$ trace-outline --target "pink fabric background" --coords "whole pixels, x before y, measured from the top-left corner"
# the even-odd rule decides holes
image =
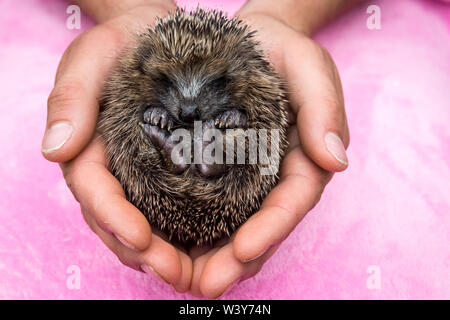
[[[362,5],[319,34],[317,38],[333,55],[342,76],[352,140],[349,150],[350,166],[345,173],[337,174],[325,191],[322,200],[289,237],[257,276],[241,284],[223,298],[228,299],[308,299],[315,298],[360,299],[450,298],[450,5],[424,0],[386,0],[369,3],[381,6],[382,29],[371,31],[366,28],[367,4]],[[123,266],[89,229],[82,219],[79,208],[66,186],[58,166],[47,162],[40,156],[40,144],[46,116],[46,99],[51,89],[56,68],[64,49],[81,30],[68,30],[65,26],[67,2],[52,0],[1,0],[0,8],[0,298],[103,299],[178,299],[193,298],[188,294],[180,295],[168,286]],[[71,290],[66,287],[67,267],[77,264],[81,271],[81,290]],[[377,265],[381,273],[381,289],[367,289],[367,267]],[[241,5],[240,1],[203,1],[202,5],[211,5],[232,12]],[[83,30],[92,25],[87,18],[82,17]],[[197,1],[180,1],[181,4],[195,5]]]

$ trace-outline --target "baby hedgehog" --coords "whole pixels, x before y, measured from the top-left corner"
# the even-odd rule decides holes
[[[237,19],[229,19],[221,12],[198,9],[189,13],[179,9],[173,15],[157,21],[156,26],[137,36],[136,47],[128,50],[122,55],[105,85],[98,126],[99,131],[105,142],[109,168],[124,188],[128,200],[136,206],[148,219],[151,225],[166,233],[170,239],[189,245],[212,244],[218,240],[229,236],[254,213],[259,209],[262,201],[278,180],[276,172],[264,175],[261,155],[256,163],[249,160],[250,143],[248,139],[244,141],[245,163],[211,163],[201,159],[195,162],[190,150],[179,148],[178,142],[195,142],[198,137],[177,140],[174,134],[178,129],[184,129],[183,133],[194,133],[195,124],[201,123],[202,135],[209,129],[216,129],[225,134],[232,129],[238,132],[233,140],[227,140],[223,147],[228,151],[228,145],[236,141],[250,129],[258,131],[265,129],[270,133],[264,141],[270,154],[273,128],[279,132],[277,156],[281,159],[287,147],[286,133],[287,119],[285,94],[282,83],[258,49],[247,26]],[[205,147],[204,136],[200,135],[200,148]],[[232,157],[235,161],[239,152],[233,150]],[[216,156],[220,149],[215,149],[211,155]]]

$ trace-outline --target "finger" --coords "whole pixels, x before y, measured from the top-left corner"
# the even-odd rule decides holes
[[[156,235],[153,235],[151,246],[142,252],[137,252],[125,246],[113,236],[102,229],[97,223],[88,210],[82,207],[83,216],[90,227],[113,253],[117,256],[120,262],[125,265],[136,270],[144,272],[161,280],[166,283],[176,285],[182,290],[189,286],[192,268],[186,263],[183,264],[180,260],[179,252],[171,245]],[[185,271],[182,267],[186,267]]]
[[[329,181],[331,174],[319,168],[313,163],[302,153],[301,148],[297,146],[288,153],[283,162],[280,182],[269,194],[264,201],[260,210],[256,213],[245,223],[240,228],[237,233],[233,246],[235,255],[241,262],[247,262],[256,259],[263,254],[273,246],[283,241],[303,218],[315,205],[319,200],[325,186]]]
[[[127,248],[116,238],[109,233],[105,232],[97,223],[92,215],[88,211],[85,207],[81,206],[81,210],[84,218],[90,228],[100,239],[118,258],[121,263],[129,267],[138,271],[141,271],[140,267],[140,263],[138,263],[137,259],[132,259],[130,254],[125,250]]]
[[[205,296],[211,299],[216,299],[228,293],[240,282],[253,276],[259,272],[265,261],[269,259],[272,254],[276,251],[277,247],[271,249],[258,259],[248,263],[243,263],[234,256],[232,243],[229,243],[218,250],[214,254],[210,256],[202,271],[201,278],[199,282],[201,293]]]
[[[65,52],[58,68],[54,87],[48,99],[47,125],[42,144],[42,152],[45,158],[51,161],[64,162],[74,158],[86,145],[91,139],[94,133],[99,108],[98,100],[106,74],[114,61],[114,57],[119,51],[120,45],[123,41],[119,32],[102,25],[89,30],[74,41]]]
[[[187,260],[182,261],[180,255],[181,252],[175,248],[175,247],[158,236],[153,234],[151,244],[149,248],[144,253],[140,254],[140,267],[144,272],[153,274],[159,277],[166,282],[170,284],[175,285],[181,290],[185,290],[186,287],[189,287],[192,269]],[[183,257],[184,260],[187,257]]]
[[[178,249],[178,253],[181,265],[181,274],[180,278],[173,286],[176,291],[180,293],[182,293],[186,292],[190,289],[191,285],[192,276],[193,270],[193,264],[191,258],[185,253],[179,250]]]
[[[67,183],[72,192],[83,207],[87,209],[91,214],[99,226],[106,232],[113,234],[125,245],[134,250],[145,250],[149,246],[151,239],[151,229],[147,220],[139,210],[126,200],[124,192],[120,184],[117,180],[107,169],[105,165],[103,142],[97,138],[89,144],[87,148],[74,160],[68,163],[62,165],[64,175]]]
[[[300,141],[304,151],[313,161],[326,170],[335,172],[345,170],[348,165],[348,159],[345,150],[349,143],[349,134],[340,79],[335,65],[327,51],[311,40],[302,38],[298,42],[291,41],[284,51],[284,65],[289,65],[285,69],[285,76],[288,86],[290,102],[296,117]]]
[[[191,285],[190,292],[193,295],[197,297],[201,297],[203,296],[202,292],[200,288],[200,282],[204,267],[205,267],[208,261],[221,247],[211,248],[206,246],[204,247],[195,247],[190,251],[190,255],[193,260],[193,269]]]

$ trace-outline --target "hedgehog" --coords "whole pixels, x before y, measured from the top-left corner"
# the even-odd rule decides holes
[[[249,129],[259,132],[268,131],[267,139],[260,138],[259,143],[266,142],[266,148],[281,160],[287,148],[287,100],[283,82],[265,58],[248,26],[240,20],[229,18],[221,11],[198,9],[190,12],[180,9],[167,17],[159,18],[154,26],[137,35],[135,45],[125,50],[118,59],[104,86],[97,129],[104,140],[108,167],[121,184],[128,200],[144,214],[151,225],[166,234],[170,240],[189,246],[212,245],[221,239],[227,238],[254,213],[259,209],[263,200],[278,181],[278,162],[270,174],[264,173],[262,161],[250,161]],[[206,145],[204,135],[210,129],[225,134],[232,130],[235,135],[230,139],[210,139],[214,143],[213,158],[221,153],[234,161],[238,156],[237,148],[229,148],[230,144],[241,143],[245,152],[244,161],[220,162],[193,161],[193,152],[180,147],[199,140],[200,151]],[[174,135],[179,130],[190,135],[183,137],[184,145]],[[197,123],[201,133],[191,138]],[[271,149],[275,142],[273,132],[277,132],[277,149]]]

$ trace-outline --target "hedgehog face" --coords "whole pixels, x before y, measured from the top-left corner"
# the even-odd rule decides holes
[[[202,162],[189,166],[190,158],[182,159],[183,155],[173,152],[179,141],[173,137],[173,129],[185,129],[190,132],[191,146],[194,146],[194,140],[202,140],[202,136],[196,136],[195,124],[200,121],[203,135],[207,129],[215,129],[223,131],[227,129],[242,128],[247,127],[247,118],[245,109],[236,107],[233,98],[236,94],[233,90],[233,78],[226,68],[213,69],[209,66],[213,65],[209,59],[205,58],[201,59],[189,54],[182,62],[172,58],[165,61],[161,57],[155,56],[149,57],[141,67],[141,77],[138,82],[145,88],[142,92],[151,92],[151,98],[144,102],[142,127],[154,146],[162,153],[167,167],[171,172],[180,174],[190,168],[190,172],[195,174],[199,173],[205,177],[217,176],[225,172],[226,166],[216,163],[208,165]],[[174,157],[182,163],[174,163]],[[190,154],[193,158],[193,147]]]
[[[212,119],[221,113],[232,108],[229,94],[226,89],[227,82],[226,75],[222,75],[212,80],[207,77],[200,74],[192,74],[180,77],[176,77],[162,74],[154,83],[156,84],[157,99],[160,103],[162,108],[166,110],[175,123],[179,124],[183,127],[192,127],[195,121],[206,121]]]
[[[191,168],[190,173],[199,173],[205,177],[217,176],[224,173],[226,168],[222,163],[207,164],[202,162],[189,165],[192,154],[186,159],[184,154],[174,152],[177,145],[177,138],[173,138],[172,129],[187,129],[190,133],[192,147],[196,139],[202,140],[202,135],[209,129],[215,129],[222,130],[236,128],[242,128],[247,125],[247,119],[244,111],[232,107],[230,96],[227,90],[227,79],[224,74],[211,79],[211,75],[204,75],[197,73],[187,76],[170,78],[166,75],[159,74],[155,81],[156,103],[146,105],[143,117],[144,121],[141,125],[155,147],[159,149],[164,155],[167,167],[171,171],[179,174]],[[200,121],[202,130],[201,136],[196,136],[194,125]]]

